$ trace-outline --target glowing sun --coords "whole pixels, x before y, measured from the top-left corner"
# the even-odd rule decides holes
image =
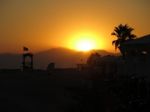
[[[91,40],[85,39],[81,40],[83,39],[79,40],[76,42],[76,50],[81,51],[89,51],[93,49],[95,49],[95,45],[94,44]]]
[[[102,44],[99,44],[102,42],[99,37],[100,36],[95,33],[90,33],[90,31],[88,32],[89,31],[82,33],[80,32],[73,35],[75,36],[71,36],[70,40],[68,42],[68,47],[75,50],[79,51],[83,51],[86,52],[91,50],[100,49],[102,46]]]

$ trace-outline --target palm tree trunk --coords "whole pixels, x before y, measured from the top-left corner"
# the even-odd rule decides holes
[[[122,54],[122,58],[125,59],[125,49],[121,44],[119,48],[118,46],[119,49],[121,54]]]

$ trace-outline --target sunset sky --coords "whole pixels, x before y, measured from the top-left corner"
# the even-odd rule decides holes
[[[110,51],[114,51],[114,48],[111,43],[112,39],[115,39],[111,35],[112,30],[113,32],[114,27],[121,23],[123,24],[127,23],[127,24],[135,29],[134,33],[138,36],[141,36],[146,34],[150,34],[150,0],[0,0],[0,53],[7,52],[15,52],[13,53],[21,52],[22,46],[26,46],[30,48],[34,52],[36,52],[49,49],[53,47],[64,47],[74,49],[76,49],[79,44],[79,40],[83,40],[87,38],[90,39],[87,41],[93,41],[94,45],[96,49],[104,49]]]

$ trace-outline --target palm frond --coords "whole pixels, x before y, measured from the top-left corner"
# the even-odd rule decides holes
[[[133,28],[128,26],[127,24],[123,25],[124,24],[119,24],[118,26],[114,28],[114,31],[110,34],[115,36],[118,38],[116,40],[112,41],[112,45],[115,45],[115,49],[116,49],[121,45],[119,44],[123,43],[128,40],[135,39],[136,37],[136,35],[132,34],[132,32],[134,29]]]
[[[117,40],[112,41],[112,45],[113,45],[117,42],[116,41]]]
[[[114,32],[112,32],[111,35],[116,35],[116,33]]]

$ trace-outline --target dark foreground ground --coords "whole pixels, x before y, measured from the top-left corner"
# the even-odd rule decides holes
[[[27,72],[11,71],[1,71],[0,74],[0,112],[6,111],[7,112],[13,112],[11,111],[20,112],[65,112],[70,111],[70,109],[76,110],[80,104],[80,100],[79,102],[80,97],[78,94],[81,89],[84,85],[84,81],[79,77],[79,72],[75,71],[76,72],[72,72],[68,71],[69,72],[60,71],[49,73],[42,71]]]
[[[149,106],[149,93],[147,90],[147,85],[142,81],[137,83],[137,80],[111,80],[107,81],[101,80],[90,80],[89,73],[76,71],[72,72],[67,72],[61,71],[49,73],[43,71],[29,72],[8,72],[0,72],[0,112],[14,112],[12,111],[19,112],[146,112],[150,111]]]

